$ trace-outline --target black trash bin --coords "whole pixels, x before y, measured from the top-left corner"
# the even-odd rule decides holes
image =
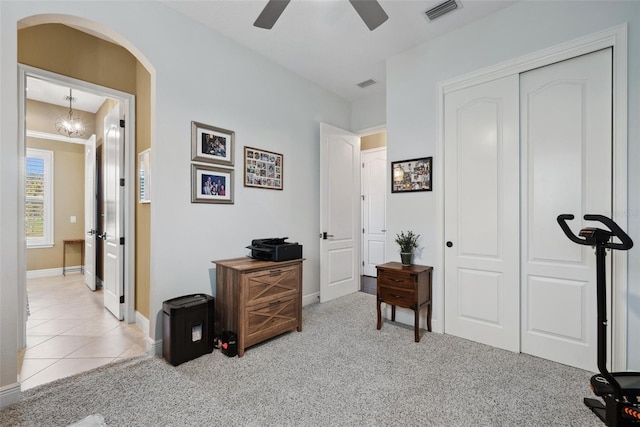
[[[174,366],[212,352],[214,347],[214,309],[215,305],[213,297],[205,294],[194,294],[168,300],[163,303],[163,357]]]

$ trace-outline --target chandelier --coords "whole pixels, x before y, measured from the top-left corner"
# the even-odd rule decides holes
[[[63,115],[58,118],[55,123],[57,131],[61,134],[70,137],[80,137],[84,135],[86,128],[84,121],[79,117],[73,115],[72,104],[74,99],[72,96],[72,91],[73,90],[69,89],[69,110],[68,114]]]

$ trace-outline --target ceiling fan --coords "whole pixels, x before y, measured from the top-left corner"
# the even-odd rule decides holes
[[[375,29],[387,20],[388,16],[379,4],[377,0],[348,0],[364,22],[371,31]],[[274,25],[288,4],[290,0],[269,0],[267,4],[255,22],[253,26],[266,29],[271,29]]]

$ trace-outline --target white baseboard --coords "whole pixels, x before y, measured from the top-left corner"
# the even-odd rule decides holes
[[[150,338],[149,333],[149,320],[143,315],[137,311],[135,313],[135,325],[139,328],[144,332],[146,341],[146,354],[154,356],[162,356],[162,340],[154,340]]]
[[[15,383],[10,385],[0,388],[0,409],[7,407],[13,404],[18,402],[21,396],[21,391],[19,383]]]
[[[27,279],[46,277],[59,276],[63,275],[63,268],[52,268],[50,269],[31,270],[27,271]],[[81,273],[81,265],[71,266],[65,268],[67,274],[77,273]]]
[[[311,304],[319,302],[319,298],[320,296],[319,292],[316,292],[309,295],[306,295],[302,297],[302,303],[303,307]]]
[[[163,340],[154,340],[149,337],[147,337],[148,354],[154,356],[158,356],[162,357],[163,355]]]
[[[136,311],[135,314],[135,324],[144,332],[147,337],[149,336],[149,320],[143,315],[140,312]]]
[[[27,271],[27,279],[45,277],[57,276],[61,276],[62,274],[62,268],[50,268],[52,269],[31,270]]]

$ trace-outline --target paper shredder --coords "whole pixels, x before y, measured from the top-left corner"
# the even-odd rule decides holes
[[[163,303],[163,356],[171,365],[176,366],[182,363],[212,352],[214,347],[214,309],[215,305],[213,297],[205,294],[193,294],[168,300]]]

